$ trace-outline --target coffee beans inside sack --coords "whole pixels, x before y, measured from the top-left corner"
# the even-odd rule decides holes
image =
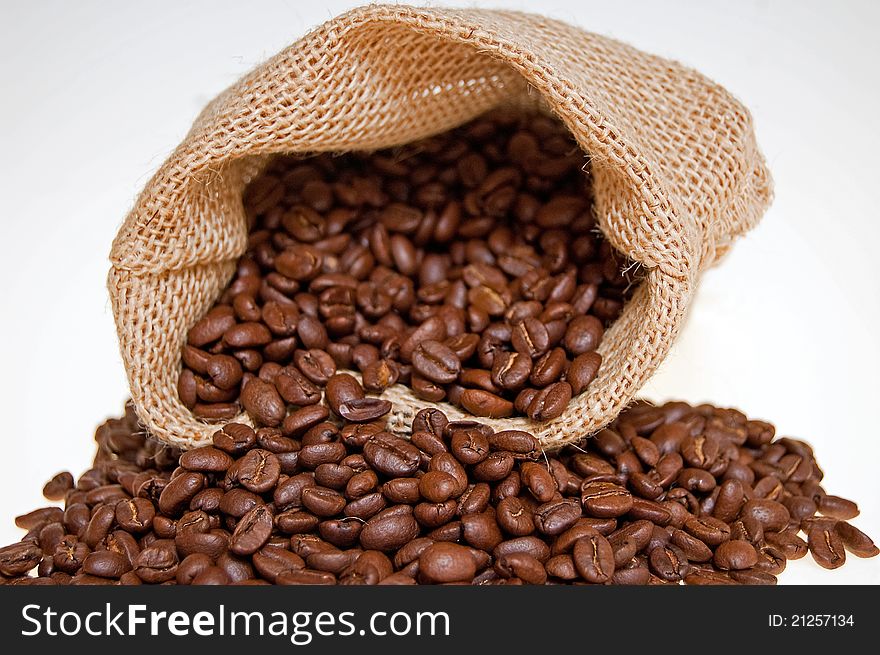
[[[321,389],[338,369],[356,369],[368,391],[380,393],[395,383],[408,385],[419,399],[432,402],[447,401],[478,417],[506,418],[519,413],[539,422],[557,418],[596,377],[603,358],[597,351],[605,329],[618,315],[639,280],[639,268],[614,252],[597,227],[591,200],[591,175],[582,153],[561,124],[541,115],[495,114],[443,135],[389,151],[275,161],[246,191],[243,198],[251,225],[249,247],[218,303],[189,330],[178,389],[183,403],[203,420],[233,419],[244,407],[257,425],[281,426],[291,410],[319,402]],[[340,409],[343,419],[373,420],[386,403],[361,399]]]
[[[476,416],[494,430],[527,430],[551,451],[605,427],[620,413],[663,360],[677,336],[701,275],[759,220],[770,200],[772,187],[747,110],[724,89],[689,68],[557,21],[516,12],[369,5],[333,19],[267,61],[215,99],[141,193],[114,241],[108,287],[135,409],[149,432],[167,444],[189,448],[209,444],[218,421],[276,427],[295,409],[310,405],[333,371],[350,371],[392,405],[388,430],[404,435],[419,409],[438,406],[453,420]],[[381,406],[371,401],[343,410],[366,420]]]
[[[338,414],[347,403],[367,397],[355,378],[337,373],[326,386],[326,402],[305,407],[287,416],[289,437],[276,428],[228,424],[217,430],[210,445],[182,453],[144,435],[130,406],[124,418],[107,422],[95,433],[99,449],[92,468],[75,481],[69,473],[59,473],[43,488],[47,499],[64,501],[64,508],[45,507],[15,519],[27,533],[20,542],[0,549],[0,574],[5,584],[617,584],[774,584],[789,562],[807,556],[828,570],[842,566],[848,556],[874,557],[879,551],[870,538],[849,522],[859,514],[855,503],[827,493],[812,449],[804,441],[776,437],[773,426],[733,410],[676,402],[658,407],[642,402],[626,410],[609,428],[556,454],[543,453],[533,434],[515,430],[495,431],[476,421],[450,422],[442,412],[430,408],[416,414],[406,439],[386,432],[384,415],[367,422],[350,422]]]

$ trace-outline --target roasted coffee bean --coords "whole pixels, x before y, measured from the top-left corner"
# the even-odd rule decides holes
[[[600,320],[590,315],[576,317],[568,324],[563,341],[566,349],[572,356],[576,357],[590,351],[594,351],[598,345],[604,332],[603,326]]]
[[[22,575],[38,565],[42,557],[42,552],[39,546],[33,543],[27,542],[22,542],[0,548],[0,575],[11,577]]]
[[[391,551],[401,548],[405,544],[418,536],[419,526],[411,513],[401,513],[397,514],[379,514],[370,519],[364,526],[360,534],[360,542],[363,547],[370,550]]]
[[[725,570],[738,570],[749,569],[757,564],[758,558],[756,550],[749,542],[741,540],[730,540],[720,544],[716,549],[713,560],[714,564],[720,569]]]
[[[583,536],[576,541],[573,547],[572,556],[576,570],[582,579],[595,584],[602,584],[609,581],[615,570],[614,555],[611,545],[605,537],[597,533]]]
[[[729,525],[718,519],[708,516],[703,516],[699,517],[693,517],[687,520],[684,525],[684,530],[689,534],[700,540],[710,546],[717,546],[729,539],[731,530]]]
[[[380,359],[363,368],[363,385],[368,391],[380,393],[389,387],[397,383],[400,374],[398,364],[392,360]]]
[[[498,504],[496,510],[496,520],[504,532],[513,536],[525,536],[534,532],[535,526],[532,509],[519,498],[514,496],[503,498]]]
[[[134,534],[139,534],[150,530],[156,513],[153,503],[143,498],[135,498],[131,499],[118,501],[115,507],[115,519],[119,526],[123,529]]]
[[[279,371],[278,375],[274,378],[273,383],[278,393],[283,400],[292,404],[302,406],[313,405],[319,402],[321,398],[320,389],[298,370],[292,367],[285,367]],[[285,424],[292,414],[284,418]],[[285,432],[292,432],[293,429],[286,428]]]
[[[492,450],[499,451],[507,451],[522,455],[529,455],[535,452],[539,449],[540,445],[537,439],[527,432],[519,430],[505,430],[488,436],[489,445]]]
[[[622,516],[630,511],[633,505],[632,494],[624,488],[613,483],[605,482],[585,482],[581,489],[581,500],[585,512],[590,516],[604,518]]]
[[[268,540],[271,535],[273,524],[273,517],[266,505],[260,505],[255,507],[242,517],[238,523],[229,541],[229,550],[237,555],[249,555],[260,549]]]
[[[526,412],[528,416],[534,420],[545,421],[561,416],[567,407],[572,395],[572,389],[568,382],[555,382],[537,392],[529,403]]]
[[[66,492],[74,487],[74,478],[69,472],[66,471],[56,474],[56,475],[43,486],[43,496],[50,500],[62,500],[65,496]]]
[[[840,521],[834,525],[834,530],[840,538],[845,548],[858,557],[873,557],[880,553],[880,551],[871,539],[864,533],[858,529],[844,521]]]
[[[248,451],[256,442],[256,434],[253,429],[245,425],[232,423],[225,426],[220,430],[214,434],[212,439],[214,446],[223,451],[234,456],[242,454]]]
[[[408,442],[404,440],[387,433],[379,433],[368,440],[363,449],[364,456],[369,465],[382,474],[393,477],[406,477],[411,475],[418,469],[420,458],[418,449]]]
[[[118,579],[125,573],[131,570],[131,565],[127,558],[118,553],[107,550],[91,552],[83,561],[82,572],[104,578]]]
[[[500,352],[495,356],[491,374],[492,382],[498,387],[505,390],[518,390],[526,383],[531,373],[531,362],[527,356],[518,352]]]
[[[769,573],[752,569],[745,570],[731,570],[729,574],[732,579],[740,584],[749,585],[776,585],[777,581],[776,577]]]
[[[453,350],[439,341],[428,340],[423,342],[413,351],[412,362],[414,369],[425,378],[433,382],[444,384],[450,383],[456,380],[461,370],[461,362]]]
[[[336,365],[332,357],[325,351],[317,348],[313,348],[308,350],[297,350],[294,355],[294,360],[301,373],[313,383],[319,385],[326,385],[331,377],[336,373]]]
[[[817,564],[827,569],[836,569],[844,564],[846,558],[844,541],[838,532],[831,526],[816,525],[807,531],[809,550]]]
[[[808,551],[808,544],[796,534],[786,531],[781,532],[770,532],[765,535],[766,541],[777,548],[784,554],[787,559],[794,560],[804,557]]]
[[[496,394],[480,389],[466,389],[462,393],[459,401],[462,407],[475,416],[495,418],[505,418],[513,415],[514,411],[514,407],[513,403]]]
[[[180,465],[188,470],[200,472],[225,472],[233,462],[232,458],[226,453],[214,447],[209,446],[188,451],[182,454],[180,458]]]
[[[263,449],[253,449],[235,463],[235,480],[248,490],[258,494],[263,493],[273,488],[279,479],[280,471],[280,464],[276,455]]]
[[[679,548],[689,561],[694,562],[704,562],[709,561],[714,554],[707,544],[696,537],[680,529],[675,529],[672,533],[670,541]]]
[[[252,559],[254,568],[259,575],[270,582],[275,583],[279,575],[287,571],[299,570],[305,568],[305,561],[298,555],[283,548],[267,545],[253,554]]]
[[[152,584],[156,584],[166,582],[175,578],[179,562],[173,541],[158,540],[141,551],[133,563],[133,571],[142,581]]]
[[[219,506],[220,511],[235,518],[239,518],[256,506],[262,503],[261,498],[252,492],[245,489],[233,488],[226,492],[220,501]]]
[[[280,425],[286,415],[286,408],[283,400],[274,386],[258,378],[252,378],[243,385],[241,396],[242,405],[256,420],[265,425],[272,426]]]
[[[392,405],[389,401],[376,398],[364,398],[360,399],[353,399],[340,404],[337,412],[339,416],[349,421],[360,423],[373,421],[385,415],[391,411]]]
[[[819,510],[823,515],[842,520],[848,520],[856,517],[859,513],[856,503],[840,497],[831,495],[823,495],[820,499],[818,505]]]
[[[520,475],[523,483],[528,489],[535,499],[541,502],[547,502],[551,500],[557,492],[557,487],[556,482],[548,469],[540,464],[532,462],[524,462],[520,467]]]
[[[784,529],[788,524],[791,516],[785,506],[780,503],[771,500],[757,499],[752,499],[745,502],[741,510],[741,517],[750,516],[759,522],[765,531],[776,531]]]
[[[494,564],[494,568],[497,573],[503,577],[508,578],[518,578],[527,584],[544,585],[547,580],[547,572],[542,564],[537,559],[530,555],[523,553],[512,553],[503,556],[497,559]]]
[[[536,528],[543,534],[552,536],[557,535],[569,528],[581,515],[580,503],[576,499],[569,498],[556,501],[551,501],[536,508],[534,518]]]
[[[476,572],[476,564],[470,551],[466,547],[456,544],[440,542],[432,544],[423,550],[418,558],[420,578],[427,582],[434,583],[464,582],[472,580]]]
[[[483,550],[489,551],[503,540],[503,536],[496,520],[494,516],[487,512],[467,514],[461,517],[464,541],[475,548]]]
[[[670,582],[675,582],[681,580],[688,574],[689,568],[686,556],[680,549],[673,545],[669,544],[664,546],[658,546],[651,550],[648,557],[648,561],[651,571],[661,579]]]

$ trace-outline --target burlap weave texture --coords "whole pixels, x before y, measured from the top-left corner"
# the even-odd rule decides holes
[[[147,428],[161,440],[186,447],[204,444],[217,428],[195,419],[176,396],[181,350],[188,328],[210,307],[230,278],[247,242],[247,224],[241,200],[243,190],[273,154],[377,149],[399,145],[453,128],[506,103],[539,107],[559,117],[591,160],[598,223],[613,246],[644,267],[646,278],[600,345],[604,361],[597,380],[557,419],[541,425],[524,418],[485,422],[533,431],[548,449],[582,437],[609,423],[632,398],[665,357],[678,332],[701,271],[718,259],[734,240],[756,224],[771,200],[771,183],[746,109],[722,87],[684,66],[555,20],[519,12],[380,6],[359,8],[328,22],[267,61],[213,100],[197,119],[189,134],[144,188],[113,243],[108,284],[123,358],[138,413]],[[400,429],[424,403],[399,384],[385,393],[394,403],[391,426]],[[462,413],[444,406],[452,418]]]

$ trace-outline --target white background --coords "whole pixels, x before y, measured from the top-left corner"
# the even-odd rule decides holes
[[[880,237],[874,197],[880,182],[877,123],[880,2],[644,2],[499,0],[484,4],[543,12],[695,66],[730,89],[753,110],[760,142],[776,180],[776,201],[760,226],[737,245],[723,266],[708,273],[675,349],[646,391],[654,399],[677,398],[733,406],[776,423],[780,432],[813,442],[830,491],[859,501],[863,514],[854,523],[880,539],[878,372],[880,368],[878,274],[874,260]],[[93,457],[91,438],[96,423],[121,411],[127,390],[105,287],[110,242],[139,189],[184,135],[200,108],[216,93],[313,26],[356,3],[338,2],[153,1],[149,3],[89,2],[3,2],[0,11],[0,282],[2,291],[0,409],[4,458],[0,464],[0,544],[21,538],[12,517],[40,505],[42,482],[63,467],[79,473]],[[821,569],[808,558],[790,564],[782,583],[880,583],[880,560],[850,560],[834,573]]]

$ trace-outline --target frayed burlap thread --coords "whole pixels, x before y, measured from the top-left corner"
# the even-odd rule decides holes
[[[188,328],[211,306],[230,279],[247,243],[247,224],[240,196],[273,154],[380,149],[402,144],[454,128],[496,107],[511,105],[538,107],[564,122],[591,162],[598,223],[611,244],[643,267],[646,278],[600,345],[604,362],[597,380],[557,419],[540,425],[524,418],[485,421],[493,426],[531,430],[548,449],[579,439],[609,423],[630,401],[667,354],[677,334],[701,271],[718,259],[735,239],[757,223],[771,200],[771,181],[756,143],[750,113],[724,89],[691,69],[558,21],[522,12],[379,6],[362,7],[331,20],[252,71],[206,106],[185,139],[144,188],[113,243],[108,284],[123,357],[137,411],[146,428],[164,442],[186,447],[205,444],[217,428],[195,419],[176,396],[181,350]],[[394,403],[390,425],[401,432],[424,403],[399,384],[384,394]],[[453,417],[461,417],[460,410],[440,404]]]

